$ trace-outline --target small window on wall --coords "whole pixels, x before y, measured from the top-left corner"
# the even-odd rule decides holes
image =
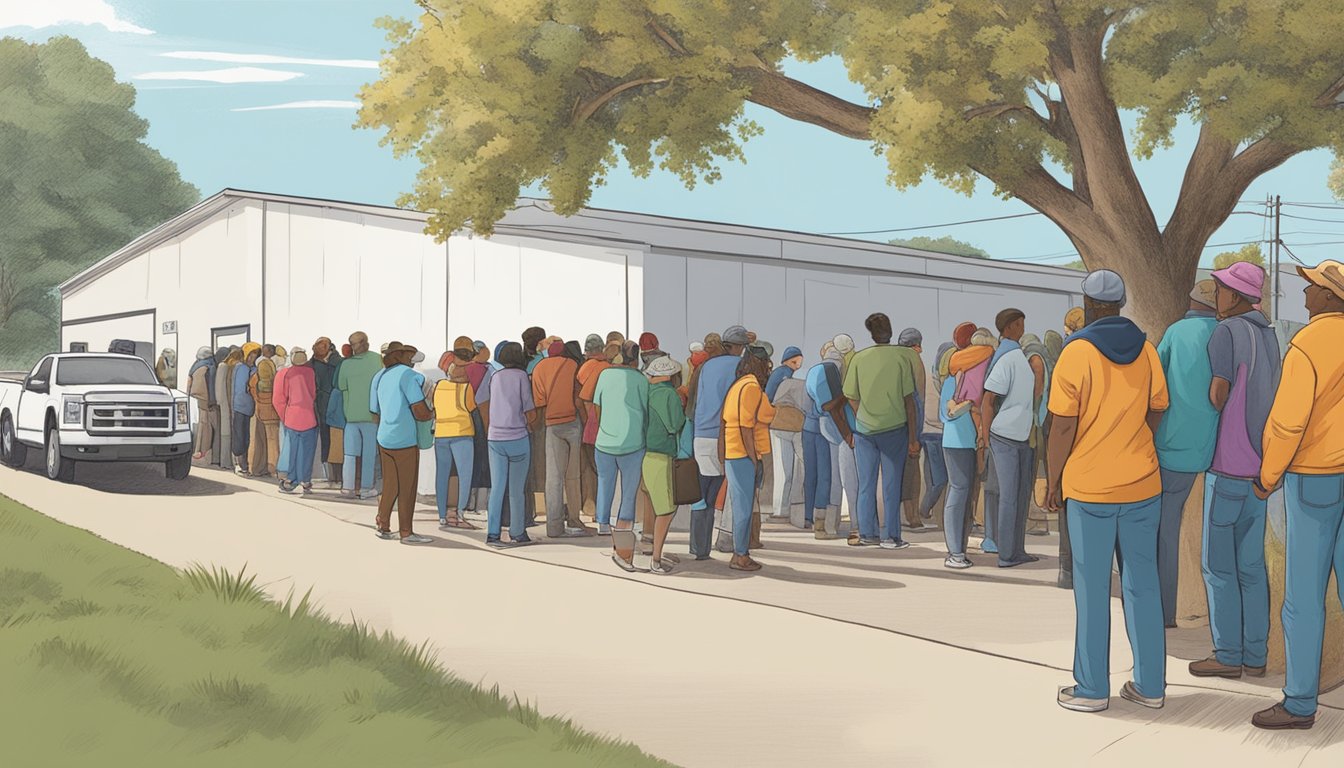
[[[71,342],[69,352],[76,353],[86,353],[88,350],[88,342]]]

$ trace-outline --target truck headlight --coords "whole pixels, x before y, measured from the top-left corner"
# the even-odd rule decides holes
[[[190,428],[189,405],[187,400],[175,400],[176,412],[176,428],[180,430]]]
[[[83,411],[83,405],[82,398],[77,396],[65,396],[63,399],[63,423],[69,425],[77,425],[82,423]]]

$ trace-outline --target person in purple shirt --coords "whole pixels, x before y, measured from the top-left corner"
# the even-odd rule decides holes
[[[1262,437],[1282,370],[1277,337],[1264,315],[1253,307],[1261,298],[1265,277],[1264,269],[1241,261],[1213,274],[1218,323],[1207,345],[1212,376],[1208,399],[1221,414],[1212,463],[1206,477],[1202,569],[1206,586],[1214,653],[1209,658],[1189,664],[1192,676],[1239,679],[1245,673],[1259,678],[1265,674],[1269,625],[1269,594],[1264,556],[1266,501],[1256,496],[1252,485],[1260,475]]]
[[[487,545],[501,547],[502,518],[506,492],[511,511],[510,539],[512,546],[532,543],[525,530],[524,503],[524,483],[530,468],[531,452],[530,430],[537,416],[533,399],[531,383],[525,371],[526,363],[521,344],[510,342],[501,346],[495,359],[502,367],[485,380],[477,399],[487,430],[491,484],[489,499]]]

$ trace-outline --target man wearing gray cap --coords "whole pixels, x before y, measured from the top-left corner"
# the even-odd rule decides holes
[[[1083,283],[1086,326],[1070,338],[1055,366],[1049,402],[1052,423],[1048,446],[1048,508],[1055,512],[1066,508],[1072,546],[1076,624],[1074,668],[1075,685],[1060,689],[1056,698],[1061,708],[1096,713],[1109,708],[1109,661],[1111,564],[1118,553],[1122,566],[1121,579],[1127,629],[1134,661],[1133,680],[1123,684],[1121,697],[1154,710],[1165,705],[1165,641],[1157,565],[1157,547],[1162,489],[1154,435],[1168,406],[1167,386],[1156,349],[1133,322],[1119,315],[1126,298],[1124,282],[1114,271],[1102,270],[1089,274]]]
[[[746,329],[738,324],[725,329],[721,337],[726,354],[708,360],[696,370],[689,387],[690,396],[687,406],[687,413],[694,423],[694,454],[700,471],[702,498],[706,503],[706,510],[692,510],[690,541],[690,552],[698,560],[710,559],[711,540],[714,527],[714,508],[724,481],[724,469],[718,450],[723,404],[729,390],[735,381],[737,366],[746,347],[750,342]]]

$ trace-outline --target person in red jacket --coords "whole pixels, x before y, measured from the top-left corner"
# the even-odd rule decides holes
[[[290,462],[280,486],[281,492],[294,493],[301,488],[304,495],[312,492],[312,475],[318,436],[316,408],[317,389],[315,373],[303,348],[296,348],[291,351],[291,365],[277,374],[273,392],[273,405],[291,441],[289,456]]]

